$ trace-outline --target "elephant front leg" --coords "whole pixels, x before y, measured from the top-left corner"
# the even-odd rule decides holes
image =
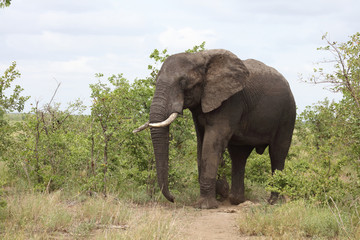
[[[226,145],[226,140],[218,140],[221,135],[214,132],[206,132],[204,138],[202,151],[202,155],[200,159],[200,165],[199,163],[200,172],[199,180],[200,186],[200,198],[195,205],[195,207],[205,209],[218,208],[218,203],[216,199],[216,179],[218,167],[221,157]]]
[[[218,207],[218,203],[215,197],[216,181],[216,179],[208,178],[204,178],[200,177],[200,196],[199,200],[195,203],[194,207],[196,208],[205,209],[213,209]]]

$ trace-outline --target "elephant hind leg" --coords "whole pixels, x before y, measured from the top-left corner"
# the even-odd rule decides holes
[[[229,145],[228,148],[232,162],[232,179],[230,195],[229,197],[231,204],[236,205],[241,203],[245,201],[245,188],[244,183],[245,167],[247,159],[254,147],[252,146],[243,146]]]
[[[270,144],[269,149],[269,153],[271,161],[271,165],[272,173],[273,175],[276,170],[278,170],[282,171],[284,168],[286,156],[287,156],[291,141],[291,136],[289,140],[288,138],[277,139],[274,143]],[[278,201],[279,193],[275,192],[271,192],[271,195],[268,201],[269,201],[270,204],[274,204]]]

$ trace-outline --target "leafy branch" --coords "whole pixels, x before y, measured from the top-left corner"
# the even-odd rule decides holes
[[[333,73],[325,73],[324,68],[315,68],[314,71],[315,75],[309,80],[316,84],[321,83],[325,83],[333,85],[331,89],[335,92],[340,92],[346,97],[350,98],[356,105],[359,110],[360,108],[360,57],[359,59],[360,51],[360,33],[356,33],[350,37],[350,41],[343,43],[338,43],[330,40],[327,34],[323,35],[322,39],[326,41],[327,46],[318,48],[318,50],[327,51],[333,55],[334,59],[328,60],[322,63],[333,63],[335,70]]]

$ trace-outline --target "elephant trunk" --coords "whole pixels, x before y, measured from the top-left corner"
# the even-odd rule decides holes
[[[168,172],[169,150],[169,126],[165,126],[167,127],[151,128],[151,134],[154,151],[155,155],[158,184],[163,194],[169,201],[174,202],[174,198],[171,194],[169,190],[168,177]],[[167,104],[163,96],[158,96],[155,94],[150,110],[150,122],[153,123],[161,122],[168,118],[168,111],[166,108]]]

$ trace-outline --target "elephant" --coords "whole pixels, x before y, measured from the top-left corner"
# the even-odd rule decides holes
[[[169,136],[169,126],[184,109],[189,109],[192,113],[197,139],[197,157],[200,191],[200,196],[194,207],[205,209],[218,208],[216,197],[216,179],[218,167],[222,159],[222,155],[227,148],[231,159],[231,187],[229,197],[230,203],[236,205],[245,201],[244,190],[244,177],[246,160],[254,148],[258,154],[262,154],[268,146],[272,173],[276,170],[283,170],[286,158],[291,142],[296,116],[296,108],[295,101],[287,80],[276,70],[259,61],[252,59],[242,61],[230,51],[222,49],[214,49],[193,53],[180,53],[169,56],[163,64],[156,78],[156,88],[150,108],[149,122],[138,128],[134,133],[150,127],[155,157],[158,184],[163,194],[169,201],[174,202],[174,198],[169,191],[168,182]],[[270,203],[278,200],[278,193],[272,192],[269,199]]]
[[[229,185],[226,179],[226,176],[222,176],[216,180],[216,195],[219,196],[219,200],[222,201],[226,200],[228,198],[229,192]]]

